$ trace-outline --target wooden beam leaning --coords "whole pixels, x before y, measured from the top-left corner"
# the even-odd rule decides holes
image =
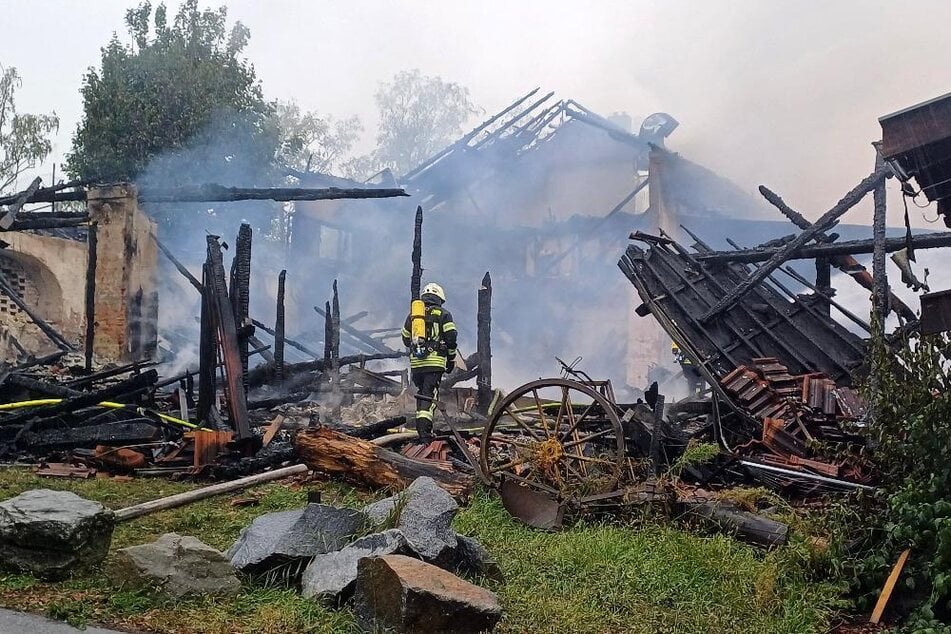
[[[202,292],[203,288],[202,282],[197,279],[174,255],[153,233],[149,233],[159,249],[169,260],[175,267],[190,283],[197,291]]]
[[[27,189],[17,195],[15,200],[9,206],[5,213],[0,219],[0,230],[8,230],[12,228],[16,219],[17,214],[20,210],[39,189],[42,182],[41,177],[36,177]]]
[[[216,236],[209,235],[207,239],[208,262],[207,267],[210,274],[209,284],[211,313],[215,323],[225,368],[225,374],[228,397],[228,411],[238,439],[248,438],[252,435],[248,413],[244,377],[238,342],[238,335],[234,315],[227,291],[221,247]]]
[[[810,259],[843,255],[872,254],[874,247],[874,239],[859,240],[804,246],[794,251],[787,260]],[[751,263],[767,261],[775,254],[781,251],[780,247],[764,248],[743,249],[735,251],[713,251],[692,256],[699,261],[706,263]],[[947,247],[951,246],[951,231],[914,235],[911,242],[915,249],[923,249]],[[908,245],[905,237],[886,238],[884,244],[886,253],[901,250]]]
[[[864,196],[875,188],[890,172],[890,168],[884,165],[877,169],[843,197],[837,204],[816,221],[809,229],[805,230],[776,253],[745,280],[738,285],[700,318],[704,321],[709,320],[731,307],[751,290],[761,283],[770,274],[785,262],[798,249],[804,246],[821,232],[832,227],[841,216],[859,202]]]
[[[873,279],[866,268],[862,265],[851,255],[846,254],[833,256],[829,258],[817,258],[817,261],[827,259],[841,271],[849,275],[861,286],[870,292],[875,292]],[[764,186],[760,186],[759,190],[766,200],[775,207],[792,222],[801,229],[807,229],[813,225],[797,211],[793,209],[779,196]],[[898,312],[908,321],[916,321],[917,317],[914,311],[888,289],[890,307]],[[815,237],[817,242],[830,244],[834,241],[823,231]]]

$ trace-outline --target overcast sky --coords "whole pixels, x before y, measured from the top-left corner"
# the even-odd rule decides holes
[[[873,168],[872,141],[881,137],[877,117],[951,91],[951,45],[947,40],[951,1],[935,0],[913,2],[800,0],[562,2],[557,1],[354,1],[233,0],[227,3],[231,20],[240,20],[252,30],[248,52],[269,99],[296,99],[302,107],[337,116],[359,115],[368,128],[364,146],[371,145],[375,114],[373,96],[379,82],[412,67],[468,86],[475,102],[491,114],[538,85],[604,114],[625,110],[637,119],[656,111],[667,111],[682,123],[669,142],[670,147],[717,170],[751,191],[760,183],[770,186],[810,217],[816,218]],[[0,45],[0,64],[16,66],[24,80],[17,101],[21,112],[57,111],[63,122],[55,147],[55,161],[61,161],[81,115],[80,84],[85,69],[99,63],[100,49],[116,30],[126,40],[122,16],[135,0],[2,0],[4,27]],[[900,218],[900,204],[890,204],[890,222]],[[916,222],[921,225],[923,213],[915,209]],[[864,210],[845,220],[861,220]],[[171,15],[178,2],[168,2]]]

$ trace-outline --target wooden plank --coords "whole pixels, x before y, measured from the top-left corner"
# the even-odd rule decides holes
[[[905,549],[901,554],[888,577],[877,601],[870,619],[870,623],[878,624],[882,617],[902,571],[910,554],[910,549]]]
[[[269,425],[264,434],[262,442],[262,447],[266,447],[273,439],[280,430],[285,420],[285,416],[278,414]]]

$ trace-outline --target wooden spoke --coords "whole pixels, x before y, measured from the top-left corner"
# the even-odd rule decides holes
[[[538,394],[537,389],[533,389],[532,391],[538,412],[541,419],[546,438],[551,438],[551,432],[549,431],[547,418],[544,413]]]
[[[544,439],[538,436],[532,428],[523,422],[520,418],[506,408],[512,418],[516,421],[516,423],[529,433],[534,439],[540,442],[544,440]]]
[[[613,434],[614,430],[610,428],[597,432],[593,433],[583,437],[573,436],[573,440],[567,443],[563,443],[563,447],[566,449],[577,446],[595,439],[604,437]]]

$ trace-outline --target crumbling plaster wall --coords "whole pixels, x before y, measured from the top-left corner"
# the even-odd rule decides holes
[[[155,283],[158,248],[149,235],[156,230],[155,223],[138,208],[136,187],[129,183],[89,189],[87,203],[91,221],[96,222],[98,239],[96,276],[94,357],[100,362],[127,362],[153,357],[156,348],[157,298]],[[88,242],[23,231],[5,233],[4,238],[9,246],[0,252],[0,269],[6,269],[6,277],[33,311],[79,349],[84,346],[86,275],[89,252]],[[0,355],[9,362],[24,354],[43,355],[56,349],[27,316],[7,302],[0,301]]]

